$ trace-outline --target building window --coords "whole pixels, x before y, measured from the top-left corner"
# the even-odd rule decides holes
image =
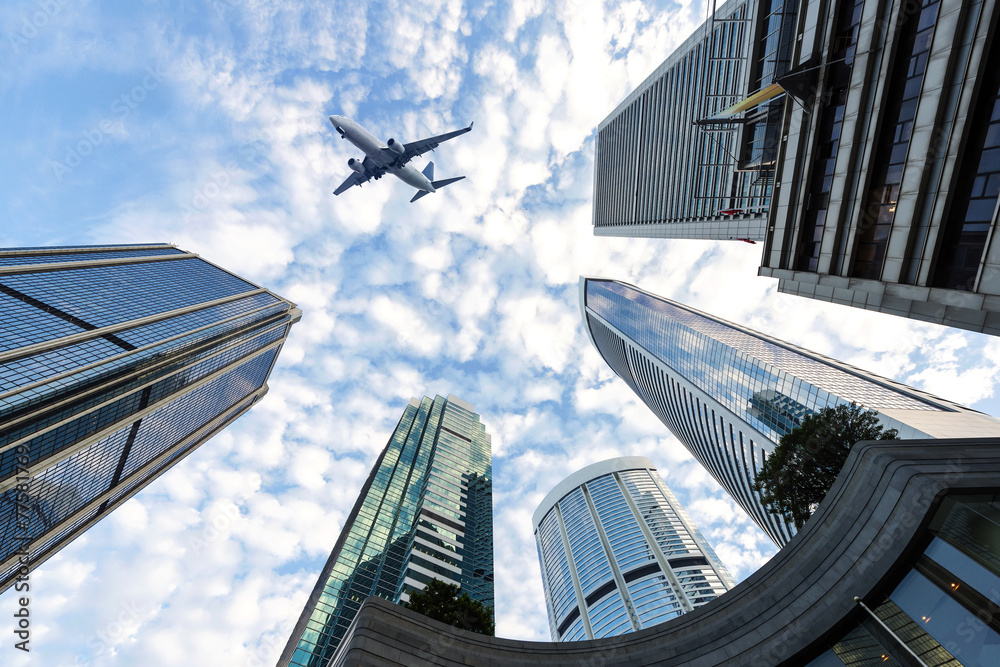
[[[955,186],[956,196],[942,230],[942,238],[931,284],[936,287],[973,291],[989,230],[995,215],[1000,187],[1000,68],[995,65],[998,48],[994,46],[991,57],[984,60],[986,67],[983,73],[983,87],[969,125],[970,137]]]
[[[837,58],[843,60],[830,65],[828,86],[830,101],[819,114],[816,145],[806,200],[806,209],[804,213],[793,266],[795,270],[814,272],[818,270],[818,263],[842,129],[854,57],[856,38],[864,0],[847,0],[840,5],[837,18],[839,28],[834,47]]]
[[[899,16],[901,25],[897,34],[899,46],[884,99],[886,104],[880,136],[872,165],[869,185],[857,229],[851,275],[858,278],[880,279],[909,147],[909,142],[935,27],[939,0],[924,0],[918,17]]]

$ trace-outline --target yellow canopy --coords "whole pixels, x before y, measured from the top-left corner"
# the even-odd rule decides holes
[[[761,90],[754,92],[746,98],[712,116],[708,120],[722,119],[731,117],[736,114],[756,106],[777,96],[786,91],[778,84],[774,83]]]

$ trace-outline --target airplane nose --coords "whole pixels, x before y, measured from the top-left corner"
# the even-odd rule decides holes
[[[336,116],[332,115],[330,116],[329,117],[329,121],[330,121],[332,125],[336,126],[337,122],[336,121]]]

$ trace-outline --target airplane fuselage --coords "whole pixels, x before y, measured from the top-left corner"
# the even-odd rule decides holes
[[[436,191],[430,180],[423,174],[408,163],[401,164],[397,161],[396,154],[388,150],[388,146],[374,135],[352,120],[346,117],[337,115],[332,115],[328,118],[339,134],[363,152],[376,166],[385,167],[387,171],[406,183],[417,189],[432,193]]]

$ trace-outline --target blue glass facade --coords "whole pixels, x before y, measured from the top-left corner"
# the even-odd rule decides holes
[[[873,635],[868,619],[862,617],[859,625],[810,663],[808,667],[832,667],[861,664],[911,664],[913,654],[927,667],[986,667],[1000,664],[1000,500],[1000,496],[989,495],[954,495],[945,498],[922,538],[915,559],[890,582],[889,593],[878,598],[870,611],[892,634]],[[913,653],[899,656],[903,644]]]
[[[534,527],[546,597],[551,637],[555,641],[573,641],[614,636],[657,625],[712,600],[735,586],[732,577],[645,457],[628,457],[590,465],[556,486],[535,512]]]
[[[157,244],[114,246],[0,250],[0,587],[9,586],[19,565],[15,552],[26,548],[35,567],[246,410],[266,392],[266,380],[298,310],[291,303],[175,247]]]
[[[805,417],[824,408],[854,402],[873,410],[901,413],[952,412],[960,408],[908,388],[711,317],[617,281],[581,279],[581,297],[587,328],[601,355],[776,543],[784,545],[794,531],[764,508],[752,486],[758,469],[777,442]]]
[[[435,578],[461,586],[462,591],[493,609],[492,465],[489,435],[470,405],[453,396],[411,400],[372,471],[278,663],[300,667],[326,667],[365,598],[373,595],[397,602],[406,601],[410,593]]]

